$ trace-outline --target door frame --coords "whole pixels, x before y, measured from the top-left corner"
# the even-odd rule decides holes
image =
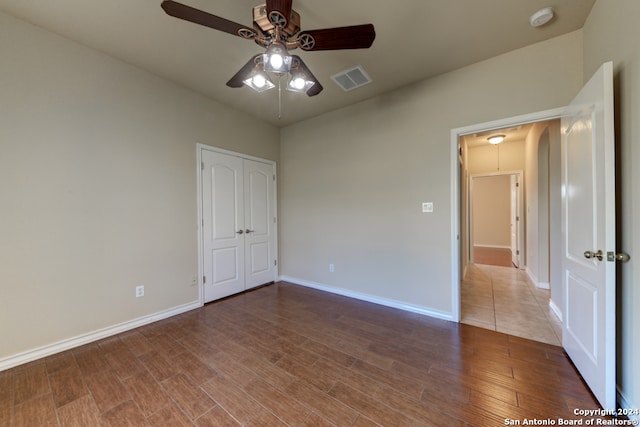
[[[519,185],[517,192],[518,193],[515,208],[517,213],[520,218],[516,227],[517,243],[517,248],[519,257],[520,265],[517,269],[524,270],[525,263],[522,258],[525,252],[524,247],[524,225],[525,221],[522,220],[523,212],[523,204],[524,198],[522,193],[523,189],[524,172],[521,170],[516,170],[512,171],[503,171],[488,173],[473,174],[468,176],[469,180],[468,189],[469,196],[467,206],[467,213],[466,218],[469,224],[463,225],[469,232],[468,238],[469,250],[469,258],[465,261],[469,263],[474,260],[474,247],[473,243],[474,239],[473,212],[473,187],[474,179],[478,178],[500,176],[517,176]],[[514,209],[510,201],[510,210]]]
[[[461,151],[460,138],[466,135],[488,131],[493,129],[513,127],[520,125],[550,120],[559,119],[566,108],[562,107],[553,109],[529,113],[517,116],[455,128],[450,131],[450,180],[451,184],[450,193],[451,222],[450,226],[451,232],[451,268],[452,292],[451,299],[452,303],[451,312],[452,321],[460,322],[461,314],[460,284],[462,271],[461,242],[461,209],[460,205],[461,189],[460,176],[461,170],[460,166],[461,160],[460,155]]]
[[[196,281],[198,288],[198,299],[200,307],[204,305],[204,285],[203,281],[204,271],[204,258],[203,225],[202,174],[202,153],[204,150],[238,157],[245,159],[264,163],[272,165],[275,179],[274,186],[274,215],[275,219],[274,228],[274,247],[276,263],[274,267],[274,276],[273,280],[277,281],[279,277],[278,236],[278,189],[277,166],[275,161],[220,148],[200,143],[196,143],[196,150],[197,202],[197,232],[198,260],[197,264],[198,274]]]

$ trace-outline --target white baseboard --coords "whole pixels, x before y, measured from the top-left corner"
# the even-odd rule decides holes
[[[543,289],[550,289],[550,283],[546,282],[540,282],[537,277],[533,274],[531,270],[527,267],[525,270],[527,277],[532,285],[538,288]]]
[[[511,250],[511,247],[508,245],[497,245],[479,244],[475,244],[473,245],[475,249],[475,247],[493,249],[507,249]]]
[[[534,285],[538,288],[543,289],[550,290],[550,283],[546,282],[538,282]]]
[[[194,302],[189,303],[141,317],[132,320],[67,339],[0,359],[0,371],[4,370],[45,357],[102,339],[113,335],[180,314],[203,306],[198,300]]]
[[[280,280],[294,284],[319,290],[372,303],[402,310],[444,320],[455,322],[452,313],[444,312],[410,304],[395,300],[380,297],[331,286],[319,283],[287,276],[280,276]]]
[[[637,410],[640,406],[631,404],[619,387],[617,387],[617,402],[619,403],[619,407],[623,410],[626,409],[632,412]],[[636,414],[626,414],[630,421],[635,422],[634,424],[626,424],[629,425],[640,425],[640,415]]]
[[[563,318],[563,317],[561,309],[550,299],[549,301],[549,305],[552,311],[561,323]]]

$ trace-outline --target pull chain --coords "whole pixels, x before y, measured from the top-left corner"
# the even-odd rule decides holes
[[[282,96],[281,83],[282,75],[280,74],[278,78],[278,119],[280,120],[282,117]]]

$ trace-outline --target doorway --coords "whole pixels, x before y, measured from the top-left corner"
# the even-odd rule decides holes
[[[479,174],[470,176],[469,195],[469,238],[464,240],[469,242],[469,259],[467,264],[484,264],[519,268],[521,264],[521,258],[524,253],[524,233],[522,217],[522,171],[515,172],[499,172],[487,174]]]
[[[460,275],[459,292],[459,318],[462,322],[556,345],[561,345],[561,322],[550,308],[551,294],[549,288],[550,216],[549,190],[542,191],[543,183],[550,182],[548,178],[537,180],[540,174],[548,175],[548,134],[555,132],[559,141],[560,128],[554,112],[550,112],[548,117],[544,113],[472,127],[455,132],[459,177],[456,188],[459,204],[460,222],[456,238],[460,241],[458,271]],[[477,184],[487,179],[495,180],[487,186],[502,194],[501,202],[494,200],[488,204],[502,203],[502,228],[479,230],[475,210]],[[493,246],[515,256],[507,266],[483,265],[477,255],[478,245],[486,247]],[[491,146],[486,139],[495,134],[506,135],[505,141],[497,146]],[[517,196],[513,187],[521,189],[521,210],[511,209]],[[546,149],[538,151],[543,132],[547,137]],[[521,231],[518,245],[518,235],[512,226],[519,223]],[[479,152],[473,159],[473,149]],[[478,234],[484,238],[478,241]],[[539,187],[542,194],[538,196]]]

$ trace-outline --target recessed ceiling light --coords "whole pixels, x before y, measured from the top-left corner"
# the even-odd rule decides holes
[[[547,7],[542,9],[541,9],[534,13],[529,19],[530,25],[533,27],[539,27],[549,22],[554,16],[554,7]]]

